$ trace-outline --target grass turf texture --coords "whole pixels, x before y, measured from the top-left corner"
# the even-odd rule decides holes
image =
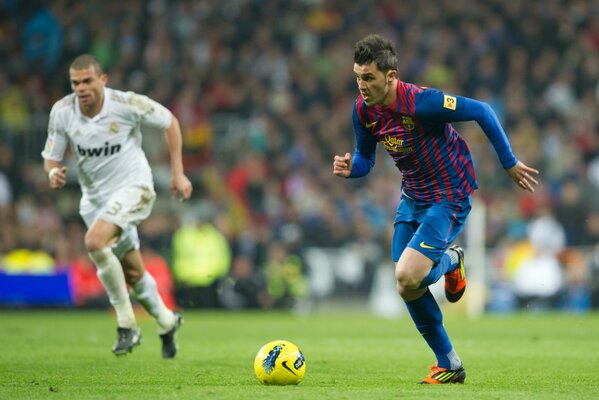
[[[408,317],[391,320],[381,319],[362,313],[327,313],[300,317],[284,313],[242,313],[186,311],[184,325],[179,334],[180,352],[176,360],[163,360],[160,356],[160,345],[153,321],[141,316],[143,342],[129,355],[117,359],[110,350],[115,338],[114,317],[107,312],[59,311],[5,311],[0,311],[0,399],[282,399],[417,399],[438,397],[445,399],[598,399],[599,392],[599,313],[583,316],[561,314],[492,316],[472,320],[454,315],[445,318],[445,324],[458,351],[465,363],[467,377],[465,385],[426,386],[414,384],[426,375],[428,366],[434,363],[433,357]],[[256,379],[252,365],[255,354],[263,344],[275,339],[287,339],[297,344],[306,357],[307,367],[305,379],[300,385],[289,387],[262,386]]]

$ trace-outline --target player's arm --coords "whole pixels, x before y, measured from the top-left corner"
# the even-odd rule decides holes
[[[171,181],[170,188],[172,197],[175,198],[179,194],[181,201],[186,200],[190,198],[193,189],[190,181],[184,173],[182,157],[182,138],[180,126],[178,119],[173,115],[172,115],[170,124],[165,132],[165,136],[168,146],[171,169]]]
[[[513,181],[525,190],[534,191],[532,184],[539,184],[530,174],[538,174],[537,170],[527,166],[516,158],[512,151],[508,138],[493,109],[486,103],[463,96],[450,96],[433,89],[427,89],[417,94],[415,103],[416,115],[438,118],[443,121],[449,122],[456,121],[476,121],[486,135],[493,146],[503,167]]]
[[[443,122],[462,121],[476,121],[487,136],[495,149],[502,165],[506,170],[516,165],[517,160],[513,153],[506,134],[500,124],[495,113],[488,104],[472,99],[460,96],[451,96],[434,89],[427,89],[415,95],[415,115],[438,119]]]
[[[142,126],[154,129],[158,128],[164,133],[168,147],[171,169],[171,174],[170,191],[173,198],[179,197],[181,201],[189,199],[192,192],[192,184],[186,176],[185,177],[182,159],[182,137],[180,125],[178,120],[166,107],[144,95],[142,95],[132,92],[127,92],[131,109],[140,117]]]
[[[458,102],[455,115],[456,121],[460,121],[475,120],[479,125],[489,139],[496,151],[502,165],[514,183],[516,183],[522,189],[534,192],[533,184],[537,186],[538,182],[532,175],[538,175],[539,171],[526,165],[517,159],[513,153],[506,134],[501,125],[493,109],[486,103],[466,97],[457,97]]]
[[[48,128],[48,134],[44,148],[41,154],[44,160],[44,169],[48,178],[51,189],[59,189],[65,186],[66,180],[67,167],[60,164],[63,158],[67,145],[68,141],[61,128],[58,116],[58,110],[61,106],[58,102],[52,109],[50,114]]]
[[[364,176],[370,172],[375,162],[375,152],[371,157],[367,157],[362,154],[361,153],[357,146],[353,157],[349,152],[342,156],[334,155],[333,172],[336,176],[347,178],[356,178]]]
[[[333,173],[338,176],[346,178],[356,178],[364,176],[374,167],[376,159],[376,141],[367,128],[363,126],[358,116],[356,106],[354,106],[352,117],[356,140],[356,145],[353,157],[348,153],[343,156],[335,156],[333,168]]]

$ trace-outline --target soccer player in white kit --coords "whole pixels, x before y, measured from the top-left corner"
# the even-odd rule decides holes
[[[177,351],[175,335],[183,320],[181,314],[167,308],[159,294],[155,279],[145,270],[139,248],[137,225],[149,216],[156,196],[153,185],[151,169],[141,146],[142,132],[148,129],[164,131],[169,152],[171,168],[171,195],[185,201],[192,195],[192,184],[184,173],[182,161],[182,139],[178,120],[168,109],[148,97],[131,92],[124,92],[106,87],[108,78],[96,57],[85,54],[76,58],[70,66],[69,73],[73,93],[55,103],[50,114],[47,140],[42,154],[51,189],[60,189],[66,184],[67,167],[60,165],[69,144],[76,159],[78,179],[82,193],[80,213],[88,228],[84,241],[87,252],[96,265],[98,275],[116,312],[117,324],[117,340],[112,350],[117,355],[128,354],[141,340],[141,332],[137,324],[127,287],[142,306],[156,319],[162,344],[162,357],[174,358]]]

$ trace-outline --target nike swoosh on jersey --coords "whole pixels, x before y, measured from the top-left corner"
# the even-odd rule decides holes
[[[373,121],[375,122],[368,123],[364,126],[367,128],[370,128],[377,124],[378,121]]]
[[[420,248],[421,247],[425,249],[436,249],[435,247],[427,245],[423,240],[420,244]]]

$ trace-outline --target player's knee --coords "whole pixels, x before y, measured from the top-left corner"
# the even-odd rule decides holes
[[[84,241],[85,247],[88,253],[91,253],[102,249],[107,247],[107,243],[106,243],[97,235],[92,231],[88,231],[85,236]]]
[[[398,293],[403,300],[407,301],[411,301],[420,296],[420,293],[419,293],[421,289],[414,289],[403,286],[398,282],[396,286],[397,288]]]
[[[124,268],[124,271],[125,279],[128,285],[133,285],[137,283],[142,277],[145,271],[136,269],[128,268]]]
[[[405,267],[405,266],[398,264],[395,269],[395,275],[397,283],[397,288],[400,295],[404,291],[409,290],[413,290],[418,289],[420,282],[423,279],[415,274],[414,274],[413,270]]]

